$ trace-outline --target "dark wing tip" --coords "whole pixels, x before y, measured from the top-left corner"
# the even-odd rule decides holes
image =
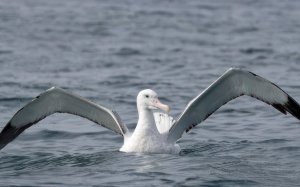
[[[272,106],[282,113],[286,115],[287,113],[284,105],[278,104],[272,104]]]
[[[272,104],[272,106],[284,114],[288,114],[286,113],[288,112],[298,119],[299,121],[300,119],[300,106],[292,97],[288,96],[288,101],[284,104]]]
[[[287,111],[295,117],[300,120],[300,106],[292,97],[288,96],[288,102],[284,105],[286,110]]]
[[[6,145],[12,141],[27,128],[32,125],[30,124],[31,125],[26,125],[20,128],[13,127],[10,122],[4,127],[4,128],[0,134],[0,150],[6,146]]]

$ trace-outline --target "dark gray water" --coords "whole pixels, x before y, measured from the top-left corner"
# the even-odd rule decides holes
[[[17,110],[37,95],[52,86],[58,86],[78,94],[110,108],[117,110],[125,123],[134,129],[137,118],[135,99],[139,90],[146,88],[154,89],[160,95],[161,100],[172,107],[172,115],[177,116],[183,109],[187,103],[230,67],[239,67],[247,69],[273,81],[300,102],[300,1],[292,0],[255,1],[249,0],[207,1],[165,1],[153,0],[149,1],[69,0],[0,0],[0,118],[1,129]],[[62,114],[53,115],[31,128],[0,152],[0,186],[7,186],[204,186],[298,186],[300,182],[300,122],[289,115],[285,116],[274,109],[252,98],[244,97],[228,103],[203,123],[182,138],[179,143],[183,149],[180,155],[150,154],[125,154],[118,151],[122,144],[122,138],[109,131],[86,120],[74,116]]]

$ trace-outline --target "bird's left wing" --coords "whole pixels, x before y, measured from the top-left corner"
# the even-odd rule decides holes
[[[294,99],[273,83],[265,79],[250,72],[238,69],[231,68],[199,95],[189,102],[189,103],[183,112],[169,130],[168,139],[169,142],[176,142],[182,135],[186,130],[186,132],[209,117],[213,113],[223,105],[233,99],[243,95],[248,95],[271,105],[281,112],[285,114],[288,112],[300,120],[300,106]]]
[[[168,132],[175,120],[174,121],[173,117],[169,116],[168,114],[159,112],[155,112],[154,115],[155,123],[158,130],[161,134],[166,133]]]
[[[67,113],[76,115],[90,120],[123,136],[128,132],[126,125],[122,123],[117,113],[102,106],[96,104],[92,102],[74,94],[68,92],[62,89],[53,87],[38,96],[18,111],[5,126],[0,134],[0,150],[4,147],[26,129],[48,116],[54,113]]]

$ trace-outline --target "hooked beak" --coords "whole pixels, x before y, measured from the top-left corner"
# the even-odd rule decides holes
[[[153,106],[162,110],[168,113],[170,111],[170,107],[167,105],[163,104],[158,100],[160,99],[155,99],[153,103]]]

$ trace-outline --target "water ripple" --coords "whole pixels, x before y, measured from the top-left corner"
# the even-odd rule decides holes
[[[43,1],[32,0],[24,1],[1,0],[0,5],[0,116],[2,128],[19,107],[25,104],[41,92],[52,86],[58,86],[113,109],[117,109],[124,122],[129,122],[129,129],[135,128],[137,116],[135,99],[139,89],[152,88],[157,92],[162,101],[172,106],[171,114],[179,115],[189,101],[217,79],[224,71],[233,66],[247,69],[275,82],[298,101],[300,97],[299,74],[300,74],[299,1],[293,0],[288,2],[277,0],[271,3],[260,1],[181,1],[177,0],[167,1],[152,0],[148,1],[125,0],[121,1],[63,1],[59,0]],[[86,125],[92,122],[72,116],[56,115],[27,130],[0,152],[0,186],[132,186],[299,186],[300,166],[299,164],[300,138],[299,122],[289,115],[284,116],[270,107],[255,100],[243,97],[229,103],[189,133],[184,135],[178,143],[182,149],[180,155],[148,154],[130,154],[117,151],[122,145],[124,138],[98,125]]]

